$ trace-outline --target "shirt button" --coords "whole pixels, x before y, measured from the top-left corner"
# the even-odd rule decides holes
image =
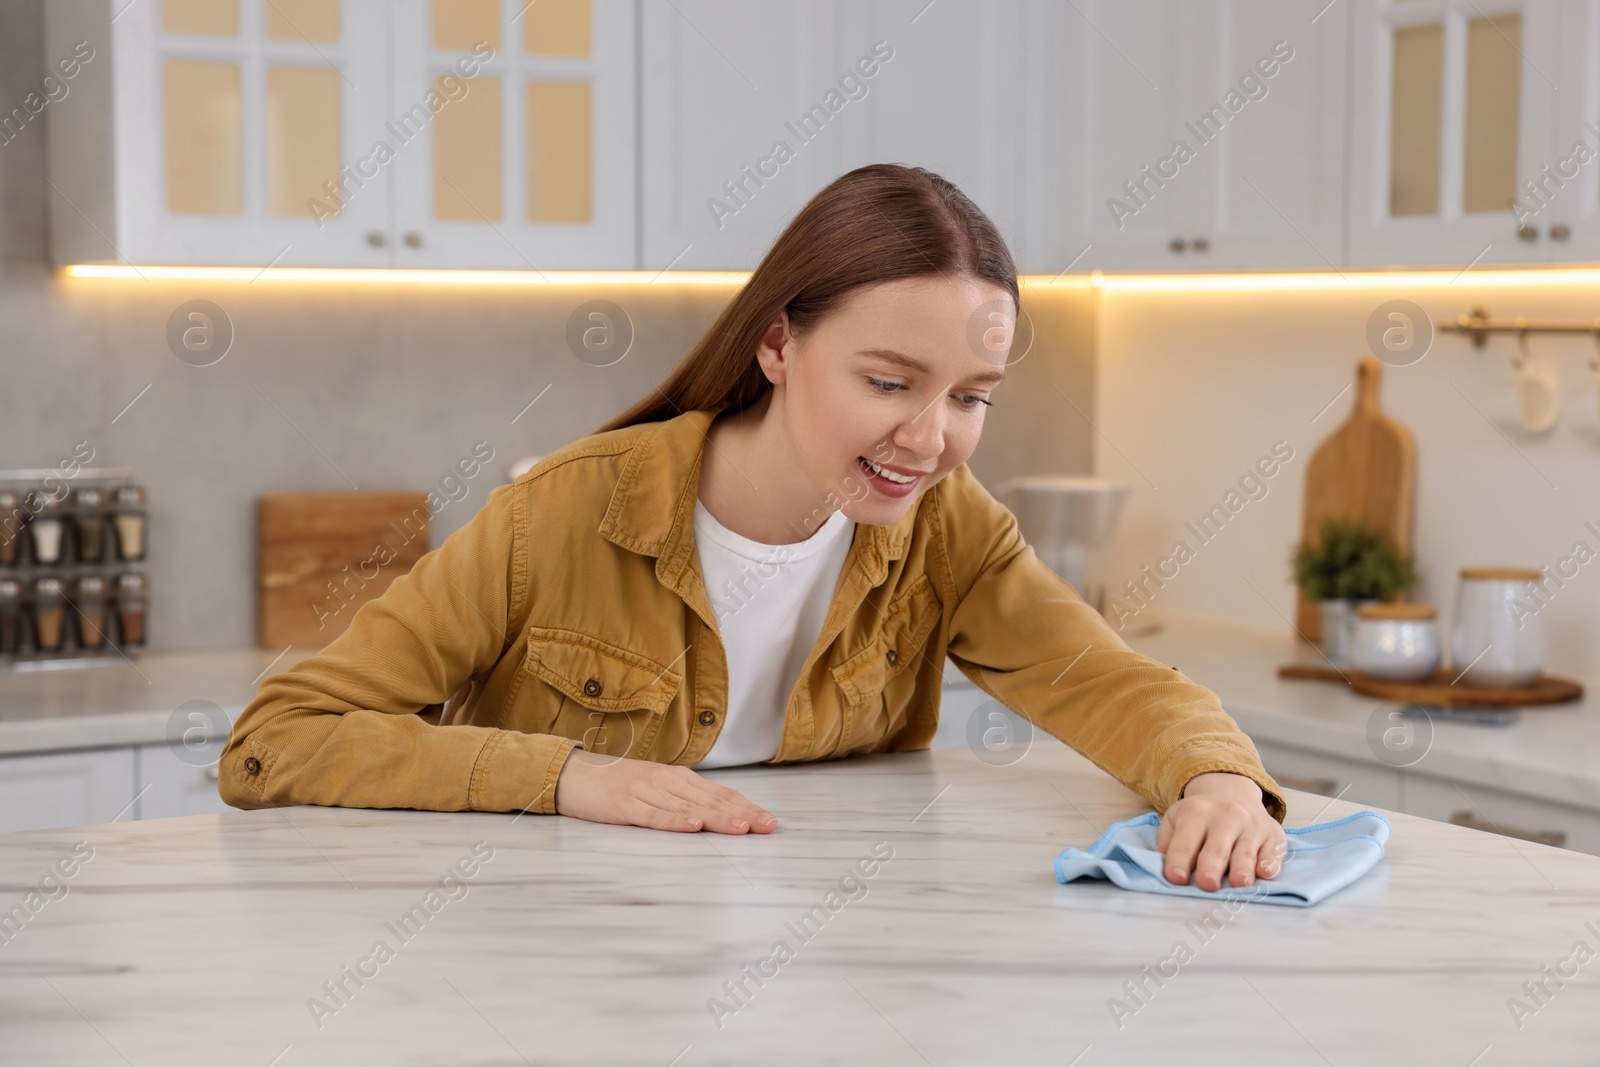
[[[897,650],[891,649],[886,652],[886,658],[889,665],[895,665],[898,659]]]
[[[602,687],[600,682],[594,678],[590,678],[584,684],[583,689],[586,695],[593,697],[597,696],[601,693]]]
[[[260,769],[260,762],[255,756],[249,756],[244,761],[244,766],[247,772],[252,775],[259,773]]]
[[[709,726],[714,724],[716,720],[716,714],[707,708],[700,713],[698,720],[702,725]]]

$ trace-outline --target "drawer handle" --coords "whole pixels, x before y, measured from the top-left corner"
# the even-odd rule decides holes
[[[1455,811],[1450,818],[1451,824],[1557,847],[1565,847],[1567,834],[1563,831],[1543,830],[1530,830],[1513,827],[1499,826],[1468,811]]]
[[[1332,778],[1308,777],[1269,771],[1272,778],[1280,784],[1286,787],[1322,795],[1331,795],[1337,791],[1337,781]]]

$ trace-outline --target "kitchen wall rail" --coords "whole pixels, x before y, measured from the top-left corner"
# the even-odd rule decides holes
[[[1437,323],[1437,328],[1443,332],[1458,332],[1468,334],[1476,348],[1484,348],[1491,333],[1507,333],[1523,335],[1535,333],[1569,333],[1592,334],[1600,345],[1600,317],[1586,322],[1536,322],[1520,316],[1507,320],[1492,319],[1486,309],[1476,305],[1467,313],[1450,320]]]

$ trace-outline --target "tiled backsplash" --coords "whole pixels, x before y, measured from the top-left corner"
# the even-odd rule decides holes
[[[441,491],[452,502],[434,518],[433,546],[471,517],[516,458],[545,453],[592,430],[660,381],[709,323],[731,290],[660,285],[656,287],[471,289],[113,282],[60,279],[13,256],[0,289],[0,326],[9,338],[7,392],[46,401],[18,405],[0,428],[0,448],[13,465],[50,466],[77,441],[91,441],[101,462],[138,469],[150,488],[152,530],[150,648],[250,644],[255,638],[255,501],[263,492],[435,488],[474,447],[494,449],[485,476]],[[1015,472],[1087,470],[1090,428],[1080,419],[1061,420],[1059,396],[1036,378],[1047,374],[1087,410],[1091,391],[1086,348],[1071,355],[1045,335],[1000,391],[973,469],[992,484]],[[598,294],[621,305],[633,321],[637,339],[626,359],[611,367],[592,367],[566,350],[566,325],[573,308]],[[235,331],[231,351],[208,367],[177,359],[167,344],[167,323],[175,308],[197,298],[215,303]],[[1063,313],[1063,330],[1087,332],[1088,324]],[[1065,309],[1074,296],[1050,294],[1040,302]]]

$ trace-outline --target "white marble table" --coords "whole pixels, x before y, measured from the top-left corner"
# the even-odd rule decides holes
[[[1387,858],[1361,881],[1311,909],[1255,904],[1238,907],[1054,880],[1050,861],[1065,844],[1087,845],[1107,823],[1147,810],[1141,800],[1048,737],[1010,766],[989,766],[962,748],[794,766],[712,772],[780,815],[772,836],[679,835],[554,817],[295,808],[0,835],[0,906],[10,909],[62,858],[93,854],[0,945],[0,1062],[22,1064],[445,1065],[974,1064],[1595,1064],[1600,1057],[1595,961],[1517,1026],[1506,1003],[1583,941],[1600,948],[1600,859],[1395,814]],[[1118,1027],[1107,1004],[1183,940],[1195,954]],[[1292,791],[1290,826],[1339,817],[1358,807]],[[769,976],[736,1002],[723,989],[766,958]],[[890,857],[831,904],[826,895],[876,852]],[[337,1002],[323,990],[349,967],[368,975]],[[448,868],[465,859],[472,873],[429,902]],[[707,1001],[716,996],[737,1009],[716,1025]],[[1210,912],[1221,920],[1207,941],[1191,927]],[[800,917],[819,904],[825,916],[799,938]],[[395,924],[415,905],[424,917],[406,932]],[[312,997],[329,1008],[314,1022]]]

